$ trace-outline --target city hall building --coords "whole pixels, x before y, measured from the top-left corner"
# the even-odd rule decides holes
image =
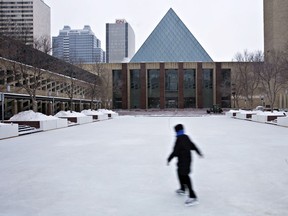
[[[209,55],[177,15],[171,8],[162,19],[134,56],[129,63],[115,64],[109,64],[110,72],[113,79],[113,107],[121,109],[145,109],[188,108],[205,108],[210,107],[214,104],[218,104],[223,107],[231,107],[230,97],[231,64],[227,63],[215,63]]]
[[[162,109],[169,108],[205,108],[210,107],[214,104],[218,104],[224,107],[231,107],[231,63],[197,62],[159,62],[157,63],[134,63],[110,64],[113,80],[113,107],[117,109],[149,109],[158,108]]]

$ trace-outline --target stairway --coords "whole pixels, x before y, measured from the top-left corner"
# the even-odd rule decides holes
[[[39,129],[35,129],[37,128],[26,125],[18,125],[18,128],[19,136],[22,135],[34,133],[42,131]]]

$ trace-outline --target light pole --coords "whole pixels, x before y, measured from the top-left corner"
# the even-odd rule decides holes
[[[49,98],[53,97],[52,98],[52,103],[51,112],[53,116],[54,114],[54,97],[51,90],[50,92],[49,90],[48,95],[49,93]]]
[[[232,89],[231,87],[232,92],[231,92],[233,99],[233,108],[236,108],[236,92],[235,85],[233,82],[231,85]]]
[[[264,108],[264,97],[265,96],[261,95],[261,104]]]
[[[233,108],[237,107],[236,106],[235,102],[236,98],[235,99],[236,92],[233,91],[232,93],[233,101]]]

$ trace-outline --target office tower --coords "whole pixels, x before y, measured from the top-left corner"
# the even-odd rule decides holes
[[[130,25],[125,21],[127,20],[120,19],[122,20],[117,19],[115,23],[107,23],[106,26],[106,61],[110,63],[112,63],[129,62],[130,60],[133,56],[135,52],[135,36],[134,31]]]
[[[172,8],[171,8],[162,19],[134,56],[131,61],[132,62],[182,62],[209,62],[213,61],[211,58],[201,45],[185,25],[177,15]]]
[[[283,50],[288,48],[288,27],[287,23],[288,17],[288,1],[286,0],[264,0],[264,51],[265,55],[269,52],[274,50],[275,51],[283,51]]]
[[[105,52],[101,48],[101,42],[95,35],[91,29],[90,25],[85,25],[83,29],[78,30],[76,29],[72,29],[68,26],[64,26],[63,30],[60,30],[58,36],[52,38],[53,50],[53,56],[71,63],[74,64],[88,63],[105,62]]]
[[[4,35],[18,39],[22,41],[28,45],[32,45],[35,40],[46,38],[51,45],[51,24],[50,7],[42,0],[0,0],[0,32]]]

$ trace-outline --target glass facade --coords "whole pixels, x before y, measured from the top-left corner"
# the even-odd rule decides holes
[[[231,69],[222,69],[221,72],[221,107],[231,107]]]
[[[195,108],[196,106],[196,79],[195,81],[196,75],[196,70],[194,69],[188,69],[184,70],[184,108]]]
[[[113,86],[113,108],[116,109],[121,109],[122,107],[122,71],[120,70],[112,70]]]
[[[211,58],[201,45],[185,25],[182,21],[172,9],[170,9],[163,18],[133,57],[130,62],[182,62],[210,62],[214,61]]]
[[[202,86],[203,102],[203,106],[204,108],[208,108],[212,107],[213,103],[213,69],[203,69]]]
[[[148,70],[148,83],[147,87],[148,97],[148,108],[160,108],[160,70],[156,69],[150,69],[152,70]]]
[[[140,70],[136,69],[138,70],[130,70],[130,108],[134,109],[136,108],[140,108],[141,94],[141,85],[140,74]]]
[[[53,38],[53,56],[71,63],[74,64],[88,63],[92,64],[98,62],[105,62],[104,52],[101,48],[101,41],[98,39],[96,37],[89,26],[84,26],[83,30],[72,30],[69,26],[65,26],[60,32],[58,36]]]
[[[165,107],[168,108],[177,108],[178,106],[178,70],[174,69],[167,69],[165,72]]]
[[[135,53],[135,36],[134,31],[130,25],[124,20],[116,20],[116,23],[108,24],[107,22],[106,27],[106,59],[108,63],[114,63],[129,62]]]

